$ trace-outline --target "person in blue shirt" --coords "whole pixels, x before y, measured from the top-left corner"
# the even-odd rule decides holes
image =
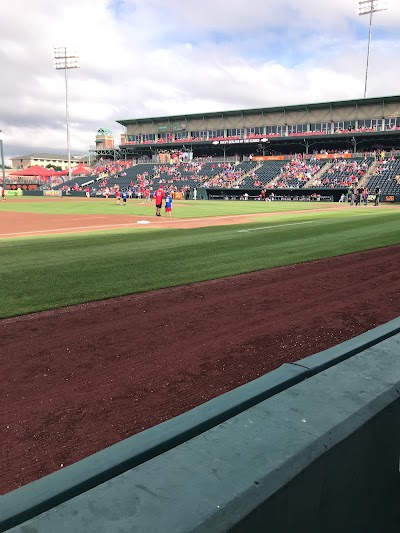
[[[165,212],[167,217],[172,217],[172,199],[170,191],[169,193],[168,191],[165,200]]]
[[[123,202],[123,206],[125,206],[127,201],[128,193],[125,189],[122,194]]]

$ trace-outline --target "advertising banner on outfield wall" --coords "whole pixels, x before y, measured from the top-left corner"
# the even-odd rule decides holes
[[[38,189],[39,185],[38,183],[8,183],[6,187],[9,190],[16,191],[20,188],[22,191],[29,190],[34,190]]]
[[[44,197],[45,196],[59,197],[62,196],[62,191],[58,190],[44,190],[43,193]]]

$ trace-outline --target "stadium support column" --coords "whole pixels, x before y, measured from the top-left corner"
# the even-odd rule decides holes
[[[364,98],[366,98],[367,92],[368,75],[369,65],[370,50],[372,33],[372,27],[373,13],[387,10],[387,3],[383,0],[363,0],[358,2],[359,7],[358,10],[358,15],[360,16],[370,14],[369,25],[369,33],[368,44],[367,57],[365,78],[364,93]]]
[[[68,52],[66,47],[54,47],[54,68],[57,70],[64,70],[65,78],[65,95],[66,117],[67,146],[68,154],[68,179],[72,180],[71,161],[70,139],[69,124],[69,117],[68,94],[68,84],[67,69],[80,68],[79,61],[79,57],[76,52]]]
[[[5,138],[4,134],[1,129],[0,132],[0,146],[1,158],[2,176],[2,180],[4,192],[6,189],[6,179],[5,172],[4,157],[3,146],[3,142]]]

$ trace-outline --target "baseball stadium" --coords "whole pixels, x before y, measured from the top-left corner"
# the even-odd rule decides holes
[[[290,106],[120,120],[124,132],[117,147],[109,130],[99,129],[89,163],[72,174],[22,167],[9,174],[0,208],[1,339],[2,411],[0,531],[25,532],[203,531],[276,532],[398,531],[400,412],[400,96]],[[171,198],[171,212],[165,212],[166,198]],[[161,216],[156,217],[156,203],[161,205]]]

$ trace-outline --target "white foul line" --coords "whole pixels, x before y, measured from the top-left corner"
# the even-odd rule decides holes
[[[35,235],[41,233],[47,234],[51,232],[60,233],[67,231],[87,230],[92,229],[99,228],[103,228],[107,229],[112,228],[133,228],[132,223],[125,223],[127,224],[102,225],[90,226],[86,226],[66,228],[64,227],[56,229],[39,230],[35,230],[23,232],[0,234],[0,237],[14,235]]]
[[[256,228],[255,228],[244,230],[239,230],[236,232],[240,233],[244,233],[253,231],[266,230],[282,227],[307,224],[315,223],[315,221],[309,221],[307,222],[292,223],[277,225]]]

